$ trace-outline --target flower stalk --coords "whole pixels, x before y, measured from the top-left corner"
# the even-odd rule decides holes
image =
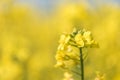
[[[81,80],[84,80],[84,63],[82,51],[82,48],[80,48],[80,63],[81,69],[80,67],[81,71]]]

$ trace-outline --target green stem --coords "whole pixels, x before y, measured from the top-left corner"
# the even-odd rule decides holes
[[[80,60],[81,72],[81,80],[84,80],[84,66],[83,59],[82,48],[80,48]]]

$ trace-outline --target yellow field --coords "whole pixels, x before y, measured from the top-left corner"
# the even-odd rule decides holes
[[[104,5],[93,8],[86,4],[74,4],[70,3],[65,5],[59,6],[57,6],[57,8],[53,14],[48,16],[43,16],[42,13],[36,10],[32,10],[30,6],[16,5],[13,6],[11,2],[6,1],[5,2],[1,2],[0,5],[0,80],[62,80],[63,78],[63,73],[61,69],[53,68],[56,63],[55,56],[58,45],[59,36],[64,32],[68,32],[69,33],[73,28],[77,26],[78,27],[85,28],[89,30],[93,33],[94,38],[99,42],[100,48],[88,50],[88,57],[86,61],[85,62],[85,75],[86,80],[93,80],[96,76],[96,72],[98,71],[104,74],[105,74],[105,76],[106,80],[120,80],[120,62],[119,64],[120,56],[120,8],[110,5]],[[3,6],[6,5],[6,7]]]

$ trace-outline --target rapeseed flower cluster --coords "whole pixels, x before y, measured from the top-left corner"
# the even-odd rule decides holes
[[[79,49],[82,48],[89,48],[98,47],[98,43],[93,39],[91,32],[84,29],[77,30],[76,28],[75,28],[72,33],[68,34],[62,34],[59,41],[59,44],[56,56],[55,57],[57,61],[57,64],[54,66],[59,67],[61,67],[67,69],[65,68],[70,68],[76,66],[80,64],[80,58]]]
[[[66,72],[65,71],[63,80],[74,80],[73,77],[73,75],[68,72]]]
[[[105,74],[103,74],[99,72],[97,72],[97,76],[96,76],[95,80],[105,80]]]

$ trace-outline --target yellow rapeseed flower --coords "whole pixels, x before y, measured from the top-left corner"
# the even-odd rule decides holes
[[[75,41],[78,47],[84,47],[84,42],[81,34],[80,33],[75,36]]]
[[[64,35],[61,35],[59,42],[60,44],[58,48],[58,50],[64,50],[65,49],[65,45],[69,42],[70,38],[70,36],[68,35],[62,34]]]
[[[62,80],[75,80],[72,78],[72,74],[71,74],[67,72],[65,72],[64,75],[64,79]]]
[[[66,68],[70,68],[74,66],[76,66],[80,64],[79,60],[80,60],[79,48],[85,48],[83,47],[87,48],[90,47],[88,48],[97,47],[98,45],[98,43],[94,40],[90,31],[86,31],[85,29],[81,29],[81,30],[74,29],[74,30],[73,32],[69,34],[65,34],[61,35],[59,42],[58,50],[57,53],[55,57],[57,61],[57,62],[56,66],[59,67]]]

